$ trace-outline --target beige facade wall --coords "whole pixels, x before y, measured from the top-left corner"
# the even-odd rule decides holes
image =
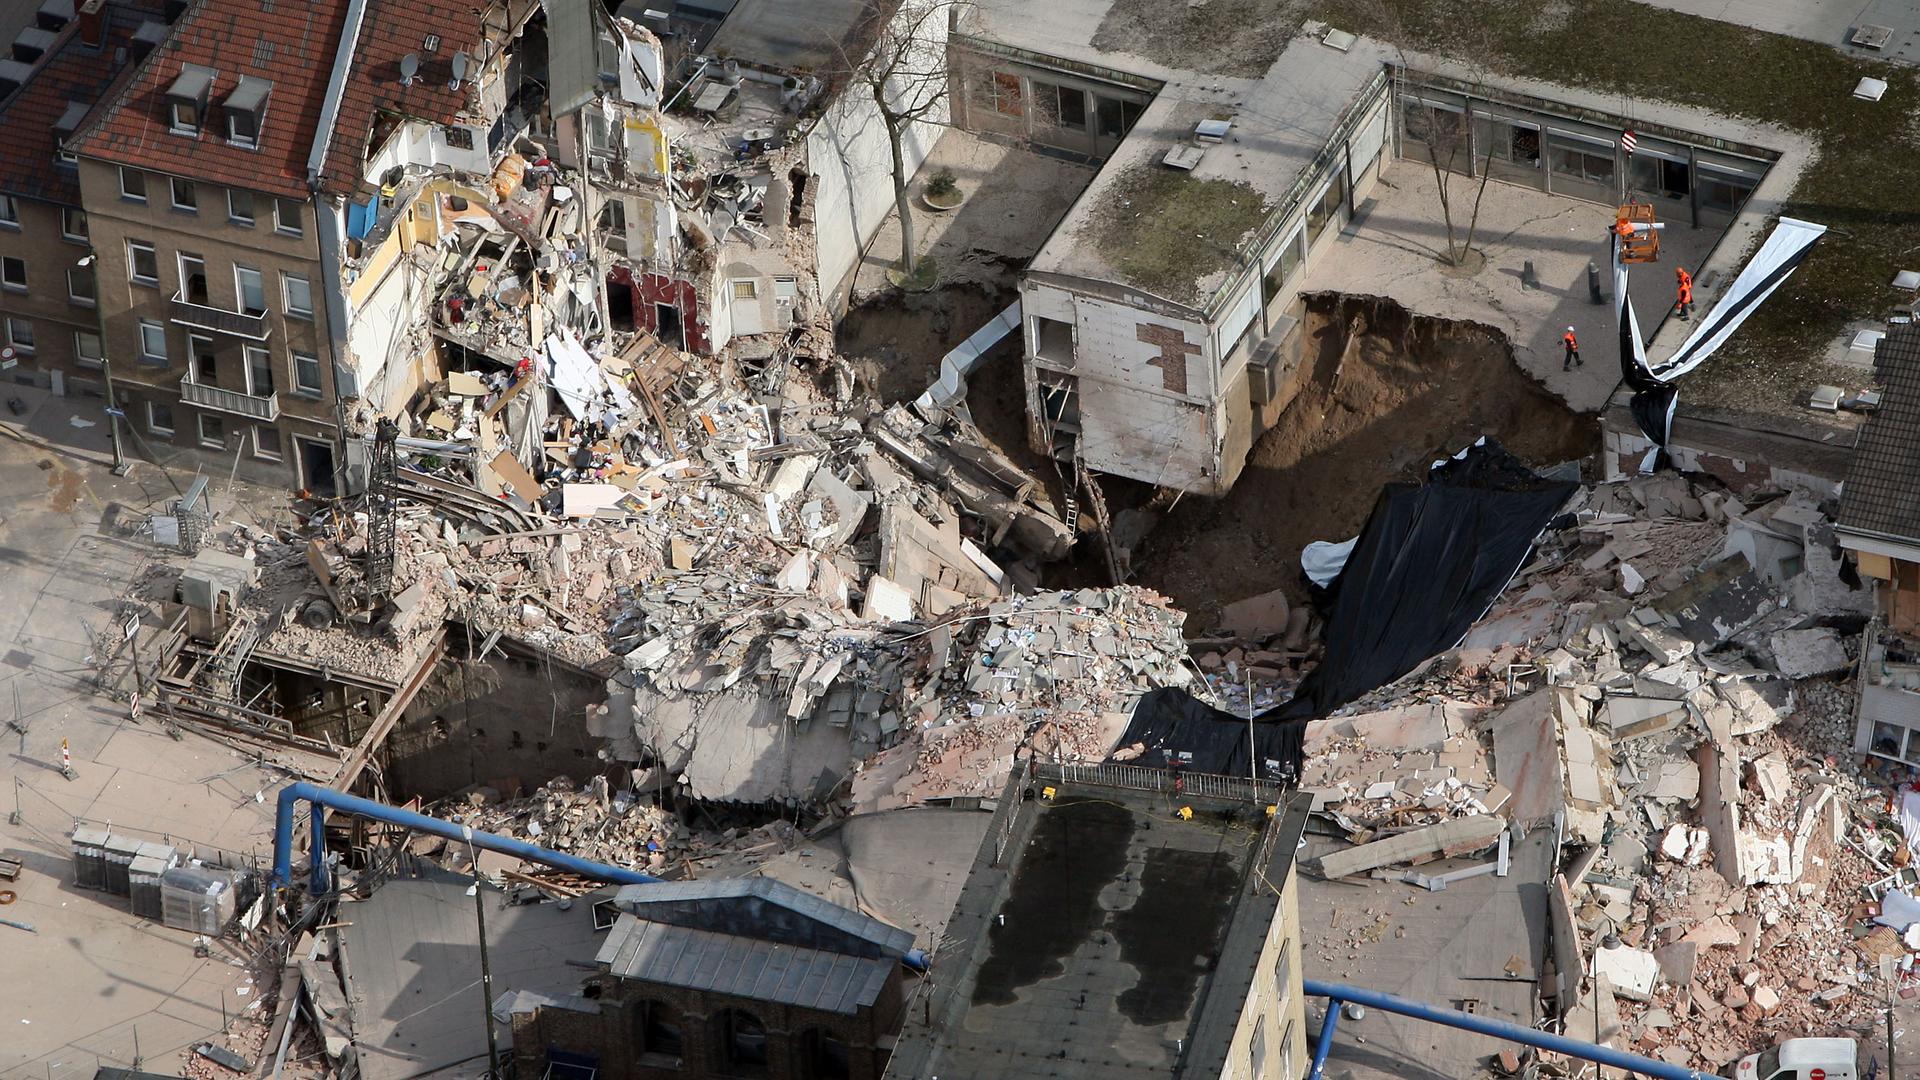
[[[1306,1029],[1302,969],[1297,873],[1290,868],[1282,892],[1280,904],[1256,965],[1252,983],[1221,1075],[1223,1080],[1297,1080],[1306,1075],[1312,1052]]]
[[[301,444],[328,446],[323,458],[331,463],[336,426],[333,368],[313,205],[298,202],[298,233],[277,226],[277,199],[251,192],[251,225],[235,218],[228,188],[199,181],[192,187],[193,211],[174,205],[173,177],[144,172],[145,201],[123,195],[120,167],[83,159],[79,173],[93,247],[104,342],[131,429],[150,446],[193,448],[220,454],[255,478],[310,487],[314,477],[299,474]],[[264,341],[234,332],[190,326],[175,308],[176,297],[229,313],[239,310],[239,267],[259,272],[265,304]],[[191,376],[197,384],[217,387],[226,406],[182,401],[182,383]],[[204,295],[185,293],[183,254],[199,258],[204,268]],[[134,244],[151,247],[156,281],[142,283],[133,276]],[[311,314],[299,314],[290,299],[303,279]],[[265,348],[264,364],[255,364],[248,350]],[[160,339],[165,343],[164,359],[150,353]],[[313,359],[296,372],[296,355]]]
[[[16,285],[17,277],[0,287],[0,345],[15,348],[17,365],[0,373],[0,380],[23,380],[71,394],[104,394],[98,341],[99,312],[87,295],[92,271],[77,265],[89,252],[84,215],[76,208],[20,199],[12,206],[18,223],[0,223],[0,256],[7,260],[7,277],[24,270],[25,286]],[[81,230],[73,240],[66,236],[68,229]]]

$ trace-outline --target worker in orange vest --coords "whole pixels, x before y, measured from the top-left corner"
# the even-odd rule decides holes
[[[1684,267],[1676,267],[1677,287],[1677,305],[1680,319],[1686,320],[1690,318],[1690,314],[1694,305],[1693,294],[1693,278]]]
[[[1563,371],[1569,370],[1576,365],[1584,366],[1580,356],[1578,340],[1573,326],[1568,326],[1562,339],[1565,350],[1565,356],[1563,364]]]

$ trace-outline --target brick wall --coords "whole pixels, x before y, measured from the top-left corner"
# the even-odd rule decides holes
[[[602,1004],[598,1014],[551,1008],[514,1017],[513,1028],[516,1061],[520,1077],[537,1080],[546,1073],[549,1051],[592,1057],[599,1062],[599,1080],[715,1080],[738,1077],[772,1080],[878,1080],[886,1067],[886,1044],[899,1027],[904,998],[901,975],[893,974],[874,1005],[851,1016],[603,976],[590,981]],[[730,1052],[727,1017],[730,1010],[755,1019],[765,1031],[765,1066],[738,1064]],[[648,1010],[680,1033],[677,1058],[648,1045]],[[845,1048],[844,1056],[832,1052],[832,1040]]]

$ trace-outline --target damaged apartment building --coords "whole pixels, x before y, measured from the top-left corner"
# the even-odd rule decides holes
[[[0,303],[13,377],[66,393],[114,396],[113,433],[139,455],[203,452],[254,478],[328,495],[357,489],[374,420],[398,417],[406,437],[445,442],[464,426],[426,427],[454,372],[513,386],[537,366],[550,386],[593,345],[617,352],[637,333],[702,356],[734,348],[764,359],[791,336],[802,355],[828,355],[832,314],[844,308],[860,253],[894,202],[890,148],[873,101],[847,73],[881,27],[868,4],[823,5],[798,23],[776,4],[738,3],[719,13],[702,8],[497,0],[481,5],[334,0],[304,6],[298,19],[248,0],[86,0],[77,7],[49,3],[0,80],[0,109],[19,129],[47,133],[9,147],[0,178],[0,248],[6,281]],[[526,468],[557,396],[528,395],[505,420]],[[910,176],[933,145],[939,115],[904,135],[901,168]],[[945,18],[920,19],[930,50],[944,50]],[[934,96],[932,83],[899,92]]]

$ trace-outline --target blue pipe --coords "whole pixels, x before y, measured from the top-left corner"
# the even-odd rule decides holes
[[[1711,1076],[1684,1067],[1498,1019],[1451,1010],[1381,992],[1309,979],[1303,981],[1304,992],[1330,999],[1308,1080],[1321,1080],[1341,1004],[1348,1001],[1383,1011],[1507,1040],[1663,1080],[1716,1080]]]
[[[622,884],[646,884],[660,882],[661,878],[556,852],[523,841],[489,833],[304,782],[296,782],[281,790],[277,797],[272,887],[279,888],[290,885],[294,811],[295,803],[303,799],[309,801],[312,831],[310,889],[316,896],[328,891],[322,806],[412,829],[561,869],[592,879]],[[912,970],[923,972],[929,969],[930,956],[922,949],[911,949],[902,959]]]
[[[455,841],[470,841],[474,847],[503,853],[601,881],[623,884],[647,884],[663,880],[640,872],[598,863],[545,849],[524,841],[496,835],[304,782],[293,783],[280,791],[277,800],[272,884],[276,889],[290,884],[295,802],[309,801],[312,832],[310,887],[317,896],[328,890],[325,852],[323,807],[381,821]]]

